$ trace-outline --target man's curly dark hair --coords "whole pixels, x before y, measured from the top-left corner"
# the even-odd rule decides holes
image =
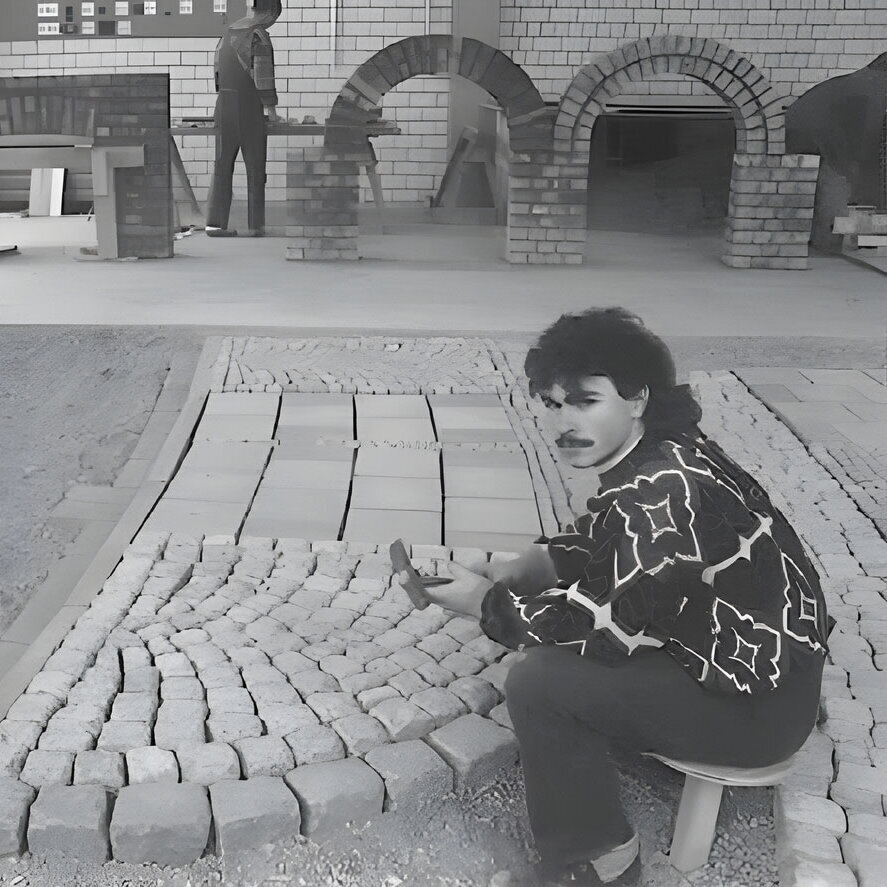
[[[578,314],[564,314],[541,334],[536,344],[527,354],[524,367],[533,397],[559,383],[566,388],[574,387],[585,376],[602,375],[610,378],[621,397],[628,399],[637,396],[646,385],[649,391],[649,401],[643,417],[646,432],[673,433],[692,433],[701,417],[701,410],[686,385],[677,385],[674,361],[667,345],[646,327],[638,316],[620,307],[590,309]]]

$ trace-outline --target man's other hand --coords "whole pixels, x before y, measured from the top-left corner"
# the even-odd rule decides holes
[[[453,582],[443,585],[426,587],[423,592],[429,601],[454,612],[480,619],[482,600],[493,583],[484,576],[469,570],[457,563],[449,562],[446,565]],[[409,578],[405,571],[397,574],[399,580],[403,583]]]

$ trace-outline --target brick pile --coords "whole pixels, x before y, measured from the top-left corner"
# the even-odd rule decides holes
[[[287,260],[326,260],[357,259],[358,210],[358,179],[359,163],[367,161],[367,148],[345,146],[340,148],[312,147],[291,150],[288,154],[287,175],[288,222],[287,234],[290,239],[286,254]]]
[[[819,156],[794,154],[757,156],[737,154],[734,158],[727,226],[725,234],[726,251],[721,260],[730,267],[804,270],[808,267],[808,249],[819,166]]]
[[[546,264],[581,264],[586,237],[586,212],[588,155],[583,153],[567,155],[551,152],[537,151],[513,156],[511,166],[507,236],[508,260],[513,263]]]

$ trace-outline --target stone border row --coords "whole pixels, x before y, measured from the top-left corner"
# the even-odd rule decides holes
[[[78,619],[120,560],[127,545],[133,540],[180,464],[206,398],[206,393],[220,349],[220,337],[213,336],[206,339],[190,384],[188,395],[174,426],[142,481],[128,507],[82,573],[68,578],[68,587],[60,594],[53,594],[53,598],[64,599],[64,603],[17,660],[0,679],[0,716],[4,715]]]

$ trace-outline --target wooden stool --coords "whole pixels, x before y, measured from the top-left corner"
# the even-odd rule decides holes
[[[655,758],[669,767],[685,775],[685,782],[677,816],[670,852],[670,862],[677,870],[687,873],[706,864],[714,838],[717,818],[724,786],[770,786],[782,782],[790,771],[794,758],[770,766],[758,768],[740,768],[674,760],[654,753],[645,753],[645,756]]]

